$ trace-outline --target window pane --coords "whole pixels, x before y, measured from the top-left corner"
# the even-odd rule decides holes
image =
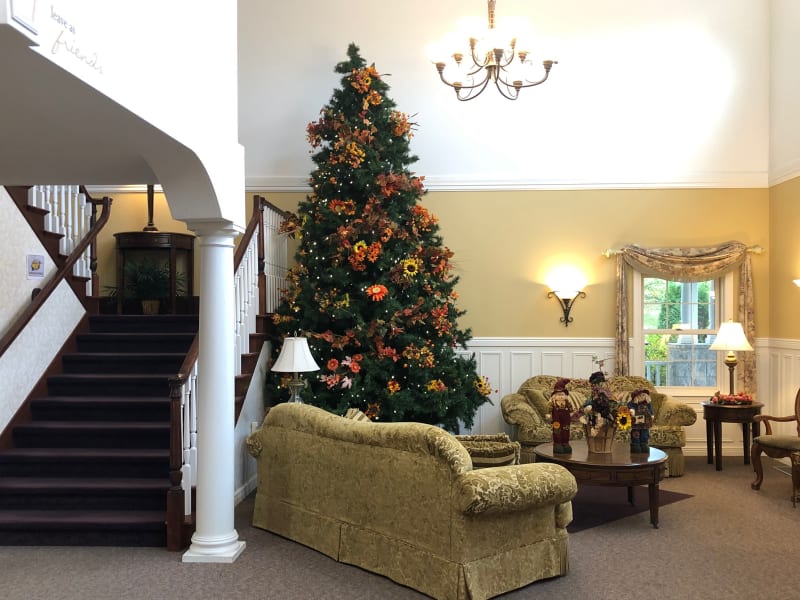
[[[692,282],[677,282],[645,277],[643,281],[643,330],[645,341],[645,377],[657,386],[716,387],[717,353],[708,349],[713,340],[716,324],[716,286],[714,281]]]

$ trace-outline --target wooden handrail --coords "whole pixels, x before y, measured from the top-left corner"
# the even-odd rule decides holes
[[[260,196],[254,196],[254,208],[253,213],[241,240],[236,249],[234,256],[234,273],[238,269],[255,232],[256,228],[262,229],[261,222],[263,207],[269,204],[267,200]]]
[[[71,272],[75,264],[108,221],[112,199],[105,196],[100,202],[103,208],[103,212],[98,220],[91,228],[87,234],[77,246],[56,273],[33,299],[30,303],[0,339],[0,357],[4,354],[36,314],[57,287]]]

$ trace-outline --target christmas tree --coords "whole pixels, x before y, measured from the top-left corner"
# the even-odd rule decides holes
[[[464,313],[456,307],[456,277],[451,272],[453,254],[442,242],[436,217],[418,202],[424,194],[423,180],[408,169],[418,159],[410,154],[410,141],[415,126],[387,95],[389,87],[373,65],[367,66],[354,43],[348,47],[348,60],[337,65],[336,72],[343,74],[340,87],[307,130],[316,168],[311,175],[312,193],[298,205],[298,215],[285,227],[301,237],[295,267],[290,270],[288,291],[273,320],[282,335],[304,334],[322,371],[310,377],[302,400],[339,414],[356,407],[374,420],[426,422],[458,432],[459,420],[471,428],[477,408],[488,400],[489,382],[477,375],[475,359],[463,349],[471,333],[457,327],[457,318]],[[285,388],[278,381],[274,391],[286,398]]]

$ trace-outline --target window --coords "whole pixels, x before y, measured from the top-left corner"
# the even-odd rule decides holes
[[[732,275],[722,279],[697,282],[678,282],[634,273],[634,345],[632,371],[639,373],[660,388],[698,388],[717,389],[720,375],[720,362],[718,352],[709,350],[724,314],[730,314],[723,301],[732,295],[723,293],[732,286]]]

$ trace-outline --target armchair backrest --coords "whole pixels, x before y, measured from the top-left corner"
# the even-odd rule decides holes
[[[796,394],[795,400],[794,411],[796,423],[796,427],[798,436],[800,436],[800,387]]]

